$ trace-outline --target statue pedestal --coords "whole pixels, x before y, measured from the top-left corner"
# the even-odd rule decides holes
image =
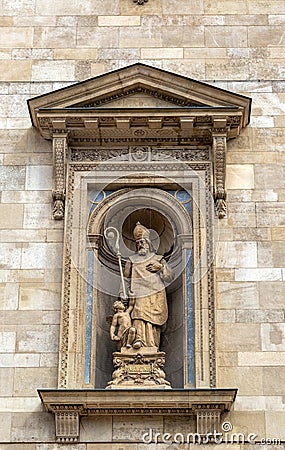
[[[171,389],[170,383],[164,378],[167,378],[163,369],[165,362],[165,353],[157,351],[156,347],[143,347],[138,350],[131,348],[122,347],[121,352],[113,352],[113,361],[115,369],[112,375],[112,379],[107,385],[106,389],[138,389],[150,389],[154,388],[159,389]]]

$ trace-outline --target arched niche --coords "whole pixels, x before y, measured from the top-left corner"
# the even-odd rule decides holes
[[[112,354],[116,349],[116,345],[111,342],[109,334],[109,325],[106,319],[112,312],[113,301],[117,298],[121,282],[119,268],[117,259],[112,248],[104,236],[104,232],[109,226],[118,229],[120,238],[119,245],[123,263],[134,251],[134,240],[132,236],[132,231],[137,221],[152,230],[153,244],[157,249],[157,253],[164,255],[175,274],[175,279],[167,288],[169,316],[161,340],[161,350],[166,353],[166,362],[165,369],[167,378],[173,388],[183,388],[186,384],[194,386],[194,351],[193,300],[191,279],[192,267],[192,239],[191,198],[190,194],[184,191],[168,191],[147,186],[127,189],[123,188],[108,194],[91,212],[88,222],[88,238],[90,242],[98,241],[99,236],[100,245],[93,246],[93,254],[94,260],[91,264],[94,271],[93,278],[95,282],[93,295],[95,300],[93,307],[96,320],[93,330],[96,349],[95,376],[95,388],[104,388],[111,377],[113,369],[112,360]],[[181,200],[188,205],[187,209]]]

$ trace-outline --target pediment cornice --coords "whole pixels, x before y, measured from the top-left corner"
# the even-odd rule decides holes
[[[62,121],[62,128],[66,129],[86,126],[83,119],[97,121],[102,126],[102,120],[111,117],[115,118],[119,116],[128,117],[133,120],[149,116],[159,117],[164,123],[168,117],[178,116],[190,118],[195,123],[198,117],[211,116],[213,122],[214,118],[225,117],[230,124],[230,128],[236,128],[235,133],[230,133],[229,138],[239,134],[240,129],[249,123],[250,108],[251,100],[247,97],[217,88],[191,79],[142,64],[136,64],[131,66],[84,81],[48,94],[37,97],[28,101],[32,122],[40,131],[45,138],[50,138],[54,127],[51,121]],[[119,99],[127,99],[139,93],[165,102],[166,107],[150,108],[134,108],[125,101],[123,109],[114,107],[113,103]],[[49,131],[47,133],[47,123]]]
[[[43,137],[53,141],[54,165],[54,217],[60,220],[63,216],[65,192],[65,174],[70,155],[69,148],[87,153],[93,149],[100,149],[137,146],[164,147],[171,144],[173,151],[182,146],[188,146],[187,152],[207,146],[211,149],[211,161],[213,165],[214,183],[214,196],[219,217],[224,217],[226,213],[226,202],[225,181],[227,141],[238,136],[243,128],[249,123],[251,103],[250,98],[234,93],[172,73],[139,63],[64,88],[29,100],[28,104],[33,125],[37,128]]]

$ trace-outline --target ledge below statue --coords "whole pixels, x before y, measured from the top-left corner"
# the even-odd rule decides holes
[[[230,410],[237,394],[237,389],[171,389],[167,390],[155,389],[135,389],[131,390],[125,389],[114,390],[110,389],[99,390],[85,389],[79,390],[57,389],[39,389],[38,393],[47,411],[52,412],[55,416],[56,442],[69,443],[79,442],[80,428],[80,416],[112,415],[131,415],[142,416],[146,415],[175,416],[187,416],[191,415],[196,417],[196,432],[202,434],[212,433],[220,428],[220,417],[222,413]]]

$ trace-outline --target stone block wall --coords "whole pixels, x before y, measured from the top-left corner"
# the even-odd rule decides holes
[[[1,0],[0,35],[0,230],[0,396],[0,450],[53,450],[63,448],[54,443],[54,425],[52,416],[44,412],[36,390],[44,387],[57,388],[58,338],[59,332],[63,223],[51,220],[52,161],[51,145],[32,128],[26,100],[68,85],[139,61],[251,97],[253,101],[251,123],[238,138],[229,143],[227,161],[228,218],[219,221],[219,241],[216,248],[217,364],[218,387],[239,387],[239,393],[233,410],[227,418],[236,432],[257,434],[259,438],[279,438],[285,440],[285,334],[284,315],[285,293],[285,172],[285,4],[283,0],[150,0],[142,6],[130,0],[87,0],[83,2],[56,0]],[[167,444],[144,444],[139,441],[142,430],[152,428],[169,432],[170,424],[158,418],[149,417],[143,425],[134,419],[100,419],[86,425],[82,437],[83,443],[67,447],[78,450],[118,450],[167,449]],[[187,429],[187,425],[179,423],[175,432]],[[235,444],[234,449],[245,448]]]

